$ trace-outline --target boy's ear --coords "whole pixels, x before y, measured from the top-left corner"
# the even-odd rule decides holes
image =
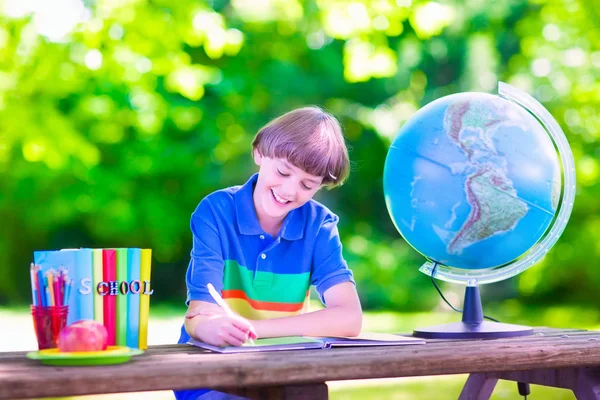
[[[253,155],[254,161],[256,165],[260,166],[262,162],[262,158],[263,158],[258,149],[254,148],[253,151]]]

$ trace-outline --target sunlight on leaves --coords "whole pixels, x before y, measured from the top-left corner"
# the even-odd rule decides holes
[[[204,96],[204,85],[211,83],[215,84],[219,82],[221,78],[220,70],[210,67],[198,65],[194,65],[192,66],[182,66],[174,70],[166,77],[167,89],[178,93],[192,100],[198,100]]]
[[[368,42],[365,42],[358,39],[352,39],[346,43],[344,50],[344,66],[345,64],[344,76],[348,82],[358,82],[365,81],[371,78],[379,78],[393,76],[397,70],[396,61],[396,53],[384,46],[376,46]]]
[[[301,19],[304,13],[303,8],[300,2],[296,0],[232,0],[231,3],[234,11],[244,20],[248,22],[265,22],[278,20],[279,21],[297,21]]]
[[[451,24],[454,19],[454,10],[451,6],[442,4],[435,2],[426,2],[415,7],[413,14],[410,17],[411,24],[417,35],[420,39],[428,39],[434,36],[441,34],[442,30]]]

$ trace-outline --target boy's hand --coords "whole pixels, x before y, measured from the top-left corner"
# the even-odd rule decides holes
[[[237,315],[220,314],[210,316],[206,322],[196,326],[196,336],[204,342],[216,346],[241,346],[249,339],[256,339],[257,335],[251,323],[242,317]]]

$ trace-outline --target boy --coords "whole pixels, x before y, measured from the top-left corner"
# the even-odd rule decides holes
[[[249,339],[260,337],[295,336],[354,336],[360,333],[362,321],[362,312],[352,275],[343,258],[337,227],[338,217],[311,197],[323,186],[335,187],[342,184],[349,174],[348,154],[339,124],[333,116],[316,107],[305,107],[290,112],[274,120],[260,130],[252,143],[254,160],[260,171],[251,177],[246,184],[214,192],[201,201],[191,218],[193,245],[190,263],[186,274],[188,310],[178,343],[186,343],[190,337],[215,345],[240,346]],[[229,315],[214,302],[207,289],[207,283],[212,283],[236,315]],[[309,288],[314,285],[326,308],[315,312],[308,312]],[[205,391],[176,391],[177,399],[195,399]],[[209,392],[200,399],[218,397],[217,392]]]

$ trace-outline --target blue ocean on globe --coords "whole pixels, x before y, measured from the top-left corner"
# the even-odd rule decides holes
[[[406,241],[429,260],[451,267],[466,269],[481,269],[499,267],[515,261],[539,241],[550,226],[556,214],[561,190],[561,168],[558,154],[548,133],[535,117],[517,104],[498,96],[482,93],[460,93],[441,98],[423,107],[403,126],[391,145],[385,162],[384,179],[385,200],[393,222]]]

